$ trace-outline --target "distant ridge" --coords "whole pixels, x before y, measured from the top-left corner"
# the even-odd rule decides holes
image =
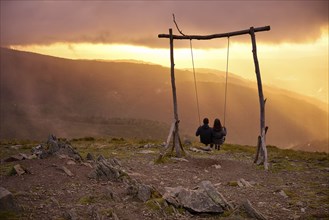
[[[159,122],[157,137],[165,140],[168,133],[166,129],[172,121],[172,98],[169,69],[163,66],[126,62],[103,62],[87,60],[71,60],[1,48],[1,117],[0,138],[32,138],[43,137],[55,130],[61,132],[56,135],[77,136],[90,134],[111,135],[110,129],[104,129],[111,124],[101,124],[88,119],[95,117],[110,121],[111,118],[132,119]],[[324,111],[321,103],[315,100],[311,100],[300,95],[268,86],[264,86],[264,92],[267,99],[266,110],[266,123],[269,127],[267,138],[267,144],[288,148],[312,141],[319,144],[313,148],[320,149],[321,142],[315,142],[328,138],[328,112]],[[229,86],[226,125],[228,132],[227,142],[245,145],[255,145],[259,131],[259,109],[257,87],[253,82],[237,77],[232,77],[229,82]],[[198,125],[193,79],[193,74],[186,70],[176,70],[176,80],[178,103],[178,108],[182,132],[186,138],[192,138]],[[217,116],[222,120],[225,78],[213,73],[198,73],[198,83],[201,117],[208,117],[212,122]],[[124,128],[124,135],[134,137],[134,132],[139,131],[148,138],[152,138],[151,129],[136,124]],[[85,123],[71,122],[64,119],[69,118],[85,118]],[[146,127],[153,126],[152,123],[145,123]],[[112,131],[124,127],[114,127]],[[115,133],[120,134],[119,129]]]

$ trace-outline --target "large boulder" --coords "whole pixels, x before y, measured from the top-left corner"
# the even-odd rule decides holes
[[[128,187],[126,188],[127,192],[127,194],[143,202],[145,202],[152,198],[152,193],[154,194],[158,194],[153,186],[148,185],[140,183],[139,183],[134,179],[132,179],[129,183]]]
[[[19,211],[19,207],[14,200],[14,198],[11,192],[10,192],[6,189],[2,187],[0,187],[0,211],[10,211],[15,212]]]
[[[100,180],[120,181],[124,178],[122,177],[129,176],[123,170],[118,161],[119,160],[113,159],[107,159],[103,158],[105,159],[98,160],[95,167],[88,175],[88,177],[93,179]]]
[[[232,206],[228,203],[225,199],[213,186],[210,181],[202,181],[196,189],[190,190],[192,189],[186,189],[180,186],[175,188],[167,187],[165,189],[166,191],[163,196],[164,199],[176,207],[182,207],[193,213],[216,213],[220,214],[227,210],[231,209]]]
[[[72,147],[68,141],[58,139],[53,135],[49,135],[48,139],[46,143],[43,143],[33,148],[32,149],[32,154],[36,155],[41,159],[48,157],[55,154],[58,155],[67,155],[67,156],[72,158],[77,161],[82,161],[82,158],[78,152]]]

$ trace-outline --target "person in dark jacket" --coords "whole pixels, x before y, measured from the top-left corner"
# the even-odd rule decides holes
[[[215,146],[215,149],[220,150],[220,146],[224,143],[227,132],[225,127],[223,127],[219,119],[217,117],[214,121],[214,125],[213,126],[211,138],[212,138],[212,142]]]
[[[196,132],[196,136],[200,136],[200,142],[206,145],[207,147],[210,144],[211,149],[212,147],[212,138],[211,140],[212,132],[212,128],[207,124],[209,124],[209,120],[208,118],[204,118],[203,121],[203,125],[198,128]]]

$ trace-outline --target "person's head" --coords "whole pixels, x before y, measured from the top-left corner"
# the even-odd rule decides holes
[[[217,117],[214,121],[214,123],[213,128],[216,129],[222,129],[222,126],[220,121]]]
[[[209,119],[208,118],[204,118],[203,121],[204,124],[209,124]]]

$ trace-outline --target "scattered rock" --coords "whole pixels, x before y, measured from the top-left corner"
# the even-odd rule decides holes
[[[288,195],[282,190],[279,191],[279,195],[280,195],[285,199],[289,198],[288,197]]]
[[[204,190],[205,188],[205,190],[210,198],[226,210],[232,210],[233,208],[233,206],[226,200],[222,194],[217,191],[210,181],[202,181],[200,185],[201,185]]]
[[[70,158],[66,155],[61,154],[57,155],[60,159],[68,159]]]
[[[241,179],[237,181],[238,185],[241,187],[247,187],[248,188],[253,186],[247,181],[242,178]]]
[[[49,135],[48,139],[46,143],[43,143],[31,149],[32,154],[38,155],[36,156],[41,159],[51,156],[55,154],[60,155],[66,155],[71,158],[72,158],[77,161],[82,161],[82,159],[79,153],[66,141],[59,140],[53,135]]]
[[[14,198],[11,192],[10,192],[6,189],[0,186],[0,211],[13,211],[17,212],[19,211],[19,207],[14,200]]]
[[[214,167],[216,169],[220,169],[221,167],[222,166],[218,164],[215,164],[211,166]]]
[[[15,166],[14,164],[14,169],[16,173],[16,174],[20,175],[24,175],[22,174],[26,173],[24,169],[22,168],[20,164],[16,164]]]
[[[151,148],[155,147],[155,144],[147,143],[149,144],[146,144],[142,147],[145,148]]]
[[[59,152],[60,147],[57,141],[57,139],[54,135],[50,134],[52,135],[49,135],[47,142],[48,148],[48,152],[51,154],[53,154],[57,152],[58,150]]]
[[[108,160],[104,159],[103,160],[97,161],[96,167],[88,174],[88,177],[93,179],[100,180],[120,181],[122,176],[128,176],[128,174],[124,172],[118,164],[117,160],[109,159]]]
[[[200,149],[204,151],[212,151],[211,147],[209,146],[201,146]]]
[[[2,161],[7,162],[19,161],[25,159],[23,156],[24,155],[19,154],[18,155],[14,155],[7,158]]]
[[[248,215],[254,219],[262,220],[266,220],[267,218],[260,212],[255,208],[252,205],[248,199],[244,201],[241,206],[245,209],[244,210],[248,213]]]
[[[69,169],[64,166],[63,165],[61,169],[67,174],[67,175],[71,177],[75,175],[69,170]]]
[[[147,185],[142,184],[140,185],[139,185],[138,189],[137,198],[144,202],[145,202],[151,198],[151,189],[152,189],[151,187]]]
[[[162,196],[166,201],[172,204],[176,207],[183,207],[189,211],[193,213],[222,213],[226,210],[233,208],[230,204],[228,204],[224,197],[217,191],[210,181],[202,181],[197,188],[192,190],[188,189],[185,189],[181,186],[173,188],[169,187],[165,187],[166,193]]]
[[[18,150],[23,146],[21,145],[14,145],[10,146],[11,149]]]
[[[89,153],[88,153],[86,157],[86,160],[93,161],[95,160],[93,154]]]
[[[117,166],[122,167],[121,163],[118,159],[114,158],[111,159],[112,163],[112,164],[119,165]]]
[[[69,160],[69,162],[68,160],[66,164],[69,165],[76,165],[76,162],[72,160]]]
[[[304,205],[303,202],[299,201],[296,203],[296,206],[301,207]]]
[[[60,205],[58,201],[58,200],[53,197],[50,197],[50,200],[59,207],[60,207]]]
[[[91,217],[91,219],[98,219],[96,220],[100,219],[103,219],[103,217],[100,213],[98,209],[95,205],[90,206],[88,208],[88,212]]]
[[[139,151],[138,153],[145,154],[151,154],[155,153],[155,151],[149,150],[141,150],[143,151]]]
[[[90,163],[86,162],[82,162],[81,164],[88,167],[93,168],[93,167]]]
[[[189,139],[184,139],[184,146],[191,146],[192,145],[192,141]]]
[[[45,150],[43,146],[44,145],[39,145],[31,149],[31,153],[37,155],[39,158],[40,156]]]
[[[127,194],[144,202],[148,201],[151,197],[153,192],[154,194],[155,190],[152,186],[151,186],[139,183],[135,180],[132,180],[126,190],[127,190]]]
[[[112,216],[114,220],[119,220],[119,219],[116,213],[114,212],[112,212]]]
[[[106,191],[104,195],[107,196],[105,197],[111,200],[115,200],[114,194],[112,189],[109,187],[108,188],[107,186]]]
[[[188,149],[190,150],[190,151],[198,153],[203,153],[203,151],[193,147],[192,147]]]
[[[169,159],[183,162],[189,162],[187,159],[183,158],[172,157]]]
[[[101,161],[106,160],[104,156],[103,155],[99,155],[97,159],[97,161]]]
[[[241,181],[237,181],[237,183],[239,187],[243,187],[244,186]]]
[[[69,220],[77,220],[79,219],[77,214],[75,210],[76,209],[73,209],[69,210],[65,212],[64,213],[63,215],[64,219]]]

